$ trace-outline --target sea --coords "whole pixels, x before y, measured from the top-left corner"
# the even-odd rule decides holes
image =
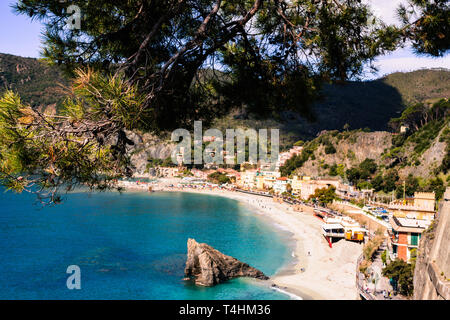
[[[223,253],[234,257],[259,269],[270,277],[290,262],[292,249],[288,233],[276,227],[238,201],[218,196],[179,192],[127,192],[123,193],[113,192],[91,193],[81,191],[65,195],[62,203],[54,206],[42,206],[32,194],[17,194],[0,190],[0,299],[92,299],[207,300],[270,300],[291,299],[287,294],[275,290],[260,281],[246,278],[234,279],[213,287],[200,287],[183,280],[188,238],[209,244]],[[69,266],[78,266],[80,289],[69,289],[68,282],[73,283],[73,274]]]

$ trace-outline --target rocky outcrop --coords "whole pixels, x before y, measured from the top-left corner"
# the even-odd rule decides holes
[[[344,132],[340,135],[334,135],[330,132],[326,133],[327,139],[335,148],[336,152],[328,155],[325,150],[326,146],[323,144],[318,145],[314,152],[314,157],[310,157],[297,172],[301,174],[314,177],[323,176],[327,176],[329,169],[323,165],[331,166],[335,164],[342,164],[347,169],[358,165],[367,158],[374,159],[379,165],[384,164],[381,157],[382,153],[388,148],[392,147],[392,133],[382,131],[374,132],[360,132],[356,131],[347,133]]]
[[[199,243],[192,239],[188,239],[187,248],[188,246],[188,252],[185,271],[186,279],[194,279],[197,285],[206,286],[212,286],[237,277],[250,277],[265,280],[269,279],[264,273],[230,256],[225,255],[212,247],[204,243]]]
[[[450,203],[450,188],[448,188],[441,203],[437,218],[427,231],[423,233],[419,248],[419,253],[417,258],[414,276],[414,299],[419,300],[450,300]]]
[[[145,133],[126,131],[127,138],[133,141],[133,145],[129,145],[127,150],[131,157],[130,159],[136,176],[152,175],[152,170],[147,168],[148,158],[163,159],[170,157],[176,145],[170,142],[149,133]]]
[[[445,156],[446,152],[446,145],[445,141],[441,141],[441,137],[444,138],[445,129],[448,127],[448,123],[447,125],[443,127],[428,149],[424,151],[422,155],[418,159],[418,165],[410,166],[406,166],[398,171],[401,177],[406,177],[410,174],[417,176],[425,177],[434,176],[434,174],[429,175],[436,168],[440,166]],[[413,154],[415,145],[409,145],[407,150],[405,150],[405,154]]]

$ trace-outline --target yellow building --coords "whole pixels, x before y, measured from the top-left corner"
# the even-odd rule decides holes
[[[264,189],[272,189],[276,180],[281,176],[280,172],[276,171],[264,171],[263,173],[262,171],[263,177],[263,181]]]
[[[264,176],[262,175],[257,175],[256,178],[256,189],[260,190],[264,190]]]
[[[332,185],[337,188],[340,186],[340,182],[337,180],[327,179],[329,180],[312,180],[310,177],[306,176],[300,178],[299,176],[294,176],[291,182],[292,194],[296,195],[305,200],[309,198],[313,194],[314,194],[317,189],[326,188]]]
[[[256,186],[256,181],[257,171],[255,170],[248,170],[241,173],[238,186],[245,189],[254,189]]]
[[[293,195],[300,195],[301,193],[301,191],[302,179],[297,176],[294,176],[291,182],[292,192]]]
[[[403,201],[405,200],[399,200],[391,202],[388,208],[392,212],[394,216],[401,218],[408,218],[422,220],[433,220],[435,213],[435,192],[415,192],[413,200]]]
[[[292,194],[298,196],[302,198],[307,199],[311,193],[311,189],[313,194],[314,193],[316,184],[309,176],[305,176],[301,177],[295,175],[291,181],[292,193]]]

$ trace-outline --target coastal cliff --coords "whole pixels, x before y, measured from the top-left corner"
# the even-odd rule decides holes
[[[164,159],[170,157],[176,145],[167,140],[165,140],[149,133],[135,132],[127,131],[127,136],[134,144],[128,147],[128,151],[131,156],[130,160],[134,168],[134,173],[138,176],[142,176],[149,173],[149,168],[147,168],[148,160],[149,158]]]
[[[450,188],[447,188],[444,198],[441,202],[437,218],[427,231],[425,231],[422,237],[419,248],[419,253],[417,259],[414,276],[414,300],[450,300],[450,248],[448,244],[450,241]]]
[[[409,174],[425,179],[435,178],[441,172],[445,173],[450,145],[449,134],[450,126],[448,116],[442,119],[434,120],[421,127],[415,132],[403,134],[395,134],[384,131],[367,132],[363,130],[343,131],[324,131],[316,138],[303,144],[303,152],[296,158],[291,158],[281,170],[284,175],[294,174],[315,177],[338,177],[345,179],[346,170],[358,167],[365,159],[372,159],[377,165],[379,169],[378,173],[385,172],[389,169],[394,169],[401,179],[406,179]]]
[[[367,158],[374,159],[380,164],[385,164],[381,159],[381,155],[386,148],[390,148],[392,144],[392,135],[388,132],[364,132],[358,131],[337,133],[339,132],[324,131],[321,136],[311,142],[313,151],[311,156],[303,165],[300,170],[302,174],[310,176],[325,176],[329,170],[325,164],[331,166],[334,164],[341,164],[347,169],[357,165]],[[326,149],[327,145],[334,145],[335,151],[328,154]]]
[[[188,254],[186,263],[185,274],[186,278],[194,278],[197,285],[204,286],[212,286],[237,277],[250,277],[265,280],[269,279],[264,273],[230,256],[225,255],[212,247],[204,243],[199,243],[192,239],[188,239],[187,248],[188,246]]]

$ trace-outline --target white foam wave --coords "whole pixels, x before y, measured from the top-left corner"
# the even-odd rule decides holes
[[[288,296],[293,300],[303,300],[303,298],[302,297],[289,292],[285,290],[281,289],[278,287],[272,287],[271,286],[272,290],[277,291],[284,294]]]

